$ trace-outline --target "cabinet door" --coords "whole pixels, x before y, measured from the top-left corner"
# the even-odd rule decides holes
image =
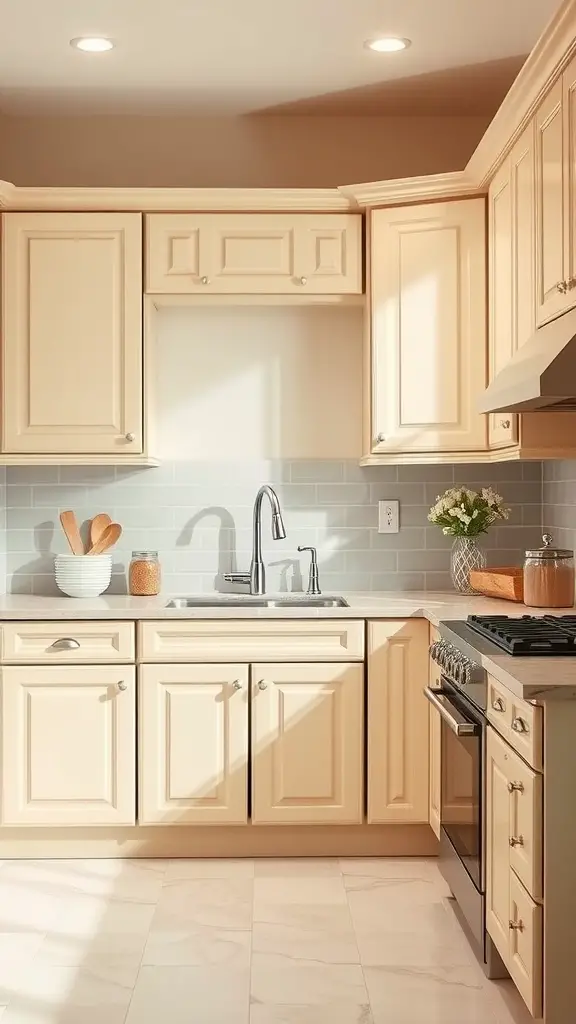
[[[564,273],[568,286],[567,298],[570,306],[576,304],[576,58],[573,58],[566,68],[563,75],[563,105],[564,169],[565,253]]]
[[[363,801],[363,716],[364,670],[361,664],[260,664],[252,666],[252,781],[253,785],[252,820],[257,824],[288,822],[305,823],[357,823],[362,821]]]
[[[510,795],[508,789],[511,753],[492,728],[488,728],[487,741],[486,794],[487,809],[486,820],[486,927],[504,961],[508,966],[510,935],[510,848],[509,843],[511,822],[510,817]]]
[[[542,947],[543,941],[543,916],[542,907],[533,901],[515,875],[511,871],[509,919],[510,948],[507,964],[511,977],[533,1017],[540,1018],[542,1011],[543,977]]]
[[[430,703],[429,708],[429,756],[429,822],[436,835],[440,838],[441,777],[441,720],[439,712]],[[430,658],[429,663],[429,677],[428,684],[431,689],[441,689],[441,670],[439,665]],[[438,630],[431,626],[429,635],[430,645],[441,639]]]
[[[487,444],[486,418],[477,412],[477,403],[486,386],[486,361],[485,200],[479,199],[376,210],[372,214],[371,305],[372,329],[372,406],[373,452],[484,450]]]
[[[3,429],[2,450],[6,453],[135,453],[143,451],[142,418],[142,327],[141,218],[139,214],[61,213],[3,214]]]
[[[563,139],[562,80],[559,80],[550,90],[536,114],[536,205],[537,211],[536,234],[536,316],[538,325],[562,312],[570,303],[568,294],[564,292],[564,230]]]
[[[169,823],[173,824],[216,823],[241,824],[247,822],[248,694],[248,667],[241,664],[196,664],[192,665],[145,665],[140,668],[139,695],[140,701],[139,744],[140,774],[139,819],[141,824]]]
[[[513,148],[510,157],[510,171],[512,190],[513,279],[512,283],[514,350],[521,348],[536,330],[536,183],[535,124],[532,120]]]
[[[513,206],[511,164],[508,158],[498,171],[490,185],[489,196],[489,379],[493,380],[512,358],[515,349],[513,323]],[[517,417],[507,413],[489,414],[489,440],[491,447],[503,447],[517,443]]]
[[[389,822],[429,822],[429,706],[423,692],[428,676],[428,623],[424,620],[412,619],[407,621],[392,621],[370,622],[368,628],[368,818],[371,823]]]
[[[2,690],[2,824],[19,826],[92,825],[127,825],[135,823],[135,668],[122,666],[4,667],[0,673]]]
[[[147,217],[147,291],[154,293],[295,293],[304,296],[308,293],[358,293],[362,292],[361,216],[357,214],[255,214],[152,214]]]

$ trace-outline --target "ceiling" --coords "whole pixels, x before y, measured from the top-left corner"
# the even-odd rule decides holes
[[[231,115],[273,111],[288,114],[341,114],[493,113],[559,3],[555,0],[393,0],[189,0],[0,0],[0,111],[11,114],[49,113],[218,114]],[[367,38],[388,34],[409,37],[413,46],[399,54],[377,54],[362,47]],[[114,50],[98,55],[82,53],[69,47],[69,39],[85,35],[105,35],[116,41]]]

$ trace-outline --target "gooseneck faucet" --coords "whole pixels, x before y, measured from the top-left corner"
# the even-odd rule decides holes
[[[274,540],[285,539],[286,533],[278,496],[270,485],[263,485],[258,492],[254,503],[253,516],[253,549],[249,573],[232,572],[225,574],[223,578],[227,582],[247,584],[250,588],[250,595],[259,596],[265,594],[265,569],[262,557],[262,503],[264,495],[268,497],[272,510],[272,536]]]

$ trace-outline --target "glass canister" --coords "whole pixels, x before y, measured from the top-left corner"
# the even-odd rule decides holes
[[[133,551],[129,569],[129,593],[134,596],[154,596],[160,594],[161,584],[161,568],[157,551]]]
[[[557,549],[552,546],[554,540],[550,534],[543,534],[544,547],[526,551],[524,569],[524,603],[531,607],[565,608],[574,606],[575,588],[574,552],[569,549]]]

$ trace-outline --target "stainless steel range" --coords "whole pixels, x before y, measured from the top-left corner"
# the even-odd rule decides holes
[[[460,917],[477,945],[479,954],[490,977],[504,977],[507,972],[485,928],[485,806],[486,782],[485,778],[488,680],[486,671],[482,666],[482,655],[537,656],[576,656],[576,616],[511,617],[505,616],[470,616],[467,621],[446,621],[439,624],[440,640],[430,647],[431,658],[441,667],[441,687],[438,691],[427,687],[424,694],[441,715],[441,809],[440,868],[455,898]]]

